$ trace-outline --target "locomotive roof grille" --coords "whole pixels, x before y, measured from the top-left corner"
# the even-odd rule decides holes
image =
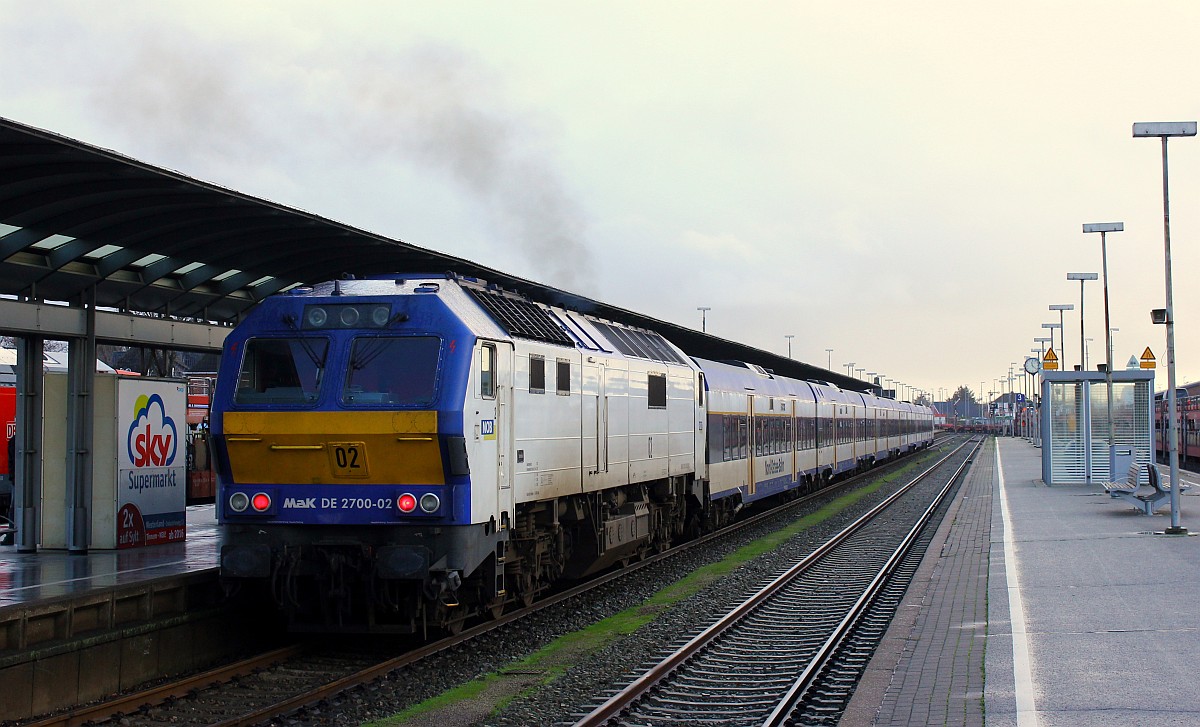
[[[467,290],[474,298],[506,331],[509,335],[572,347],[576,344],[562,329],[558,323],[550,318],[544,310],[535,304],[527,301],[511,298],[498,293],[471,288]]]
[[[655,333],[626,328],[621,328],[596,321],[595,325],[603,331],[616,348],[624,354],[630,356],[667,363],[685,364],[684,360],[670,347],[662,337]]]

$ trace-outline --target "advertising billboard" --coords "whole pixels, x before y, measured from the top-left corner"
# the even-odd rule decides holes
[[[118,447],[116,548],[127,548],[185,540],[186,459],[187,403],[185,385],[181,382],[121,377],[117,383],[117,427]]]

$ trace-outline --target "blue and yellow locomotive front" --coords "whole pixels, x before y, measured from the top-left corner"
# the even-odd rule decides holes
[[[430,624],[449,626],[462,616],[461,599],[489,605],[503,600],[502,579],[480,565],[495,557],[503,533],[489,514],[473,513],[463,412],[476,336],[433,281],[371,280],[337,282],[266,299],[227,337],[211,415],[220,484],[217,506],[223,533],[221,566],[222,578],[269,582],[293,629],[421,631]]]

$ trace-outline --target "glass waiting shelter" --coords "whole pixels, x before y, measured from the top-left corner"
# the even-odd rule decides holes
[[[1042,479],[1047,485],[1099,483],[1124,480],[1132,463],[1148,463],[1153,461],[1153,370],[1132,369],[1112,372],[1110,405],[1110,385],[1102,371],[1043,371],[1041,391]],[[1146,478],[1144,467],[1140,477]]]

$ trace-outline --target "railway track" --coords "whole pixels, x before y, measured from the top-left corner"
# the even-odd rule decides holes
[[[718,539],[735,537],[742,531],[770,524],[773,520],[790,521],[792,512],[814,499],[860,482],[862,475],[746,519],[726,529],[610,573],[449,637],[393,656],[336,646],[296,645],[101,704],[91,705],[30,724],[39,726],[99,724],[124,718],[129,723],[141,725],[254,725],[316,705],[383,676],[413,667],[436,655],[450,653],[475,640],[540,611],[574,600],[586,600],[588,592],[620,580],[634,578],[638,571],[692,550],[709,546]],[[887,468],[872,470],[867,477],[887,472]]]
[[[578,719],[578,727],[612,724],[633,725],[671,725],[698,722],[735,725],[835,724],[899,602],[921,554],[918,544],[939,506],[945,501],[978,447],[962,445],[813,552],[667,656],[647,666],[643,674]]]

